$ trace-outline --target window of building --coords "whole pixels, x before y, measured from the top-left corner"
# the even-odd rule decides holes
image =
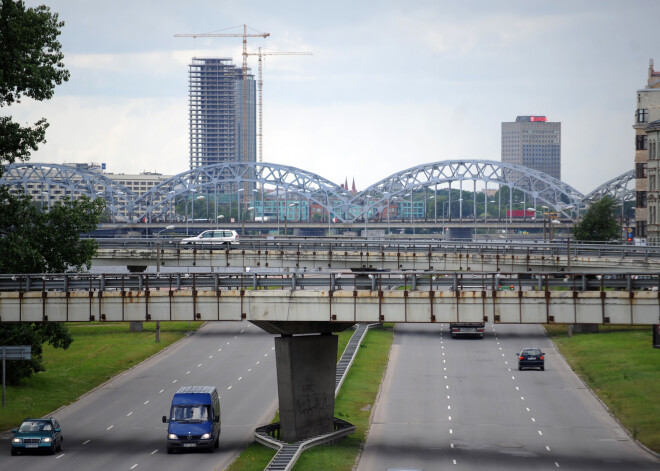
[[[647,150],[647,136],[645,135],[637,135],[636,138],[636,150]]]
[[[640,191],[636,192],[636,207],[639,208],[643,208],[647,207],[647,192],[645,191]]]
[[[653,175],[649,175],[649,191],[655,191],[656,189],[656,176],[654,173]]]
[[[651,205],[649,208],[649,224],[655,224],[657,223],[656,216],[656,207],[655,205]]]
[[[646,178],[647,176],[647,163],[645,162],[643,163],[636,163],[636,170],[635,177],[638,178]]]
[[[647,235],[647,225],[646,221],[636,221],[636,236],[639,237],[646,237]]]
[[[637,122],[640,123],[647,122],[648,118],[648,109],[638,109],[636,115],[637,113]]]

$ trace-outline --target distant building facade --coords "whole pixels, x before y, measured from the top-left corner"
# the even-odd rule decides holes
[[[202,166],[232,162],[256,162],[256,90],[254,77],[248,73],[244,81],[242,69],[234,65],[229,58],[194,58],[189,66],[189,115],[190,157],[189,166],[191,170]]]
[[[517,164],[546,173],[554,178],[561,179],[561,122],[548,122],[546,116],[518,116],[515,122],[503,122],[501,136],[501,161],[505,163]]]
[[[649,162],[650,156],[647,129],[655,133],[655,126],[649,125],[660,119],[660,72],[654,70],[653,60],[651,59],[649,64],[646,88],[637,91],[637,103],[633,128],[635,129],[635,184],[636,192],[635,215],[635,235],[638,240],[650,242],[649,226],[650,222],[649,199]],[[657,209],[657,193],[654,189],[653,204]],[[654,161],[654,188],[657,184],[657,175]],[[654,232],[657,232],[657,222],[653,222]],[[657,233],[652,237],[657,240]],[[654,221],[658,215],[654,213]]]
[[[649,123],[645,128],[648,149],[647,176],[647,181],[648,185],[646,193],[647,203],[647,212],[648,218],[646,227],[647,231],[646,237],[648,245],[660,246],[660,144],[660,119]]]

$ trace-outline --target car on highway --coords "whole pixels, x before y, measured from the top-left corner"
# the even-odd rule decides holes
[[[535,347],[529,348],[524,348],[517,354],[518,358],[518,369],[521,370],[524,368],[540,368],[540,370],[544,370],[544,357],[545,353],[540,350],[542,349]]]
[[[14,456],[21,452],[36,451],[44,451],[50,454],[53,454],[61,449],[63,438],[60,424],[52,417],[51,418],[33,419],[27,419],[23,421],[18,429],[12,430],[13,436],[11,440],[11,455]]]
[[[216,229],[214,230],[210,230],[204,231],[196,236],[185,238],[180,241],[180,244],[198,244],[203,245],[207,244],[211,245],[216,244],[223,244],[228,247],[231,244],[239,244],[239,235],[235,230],[221,229]]]

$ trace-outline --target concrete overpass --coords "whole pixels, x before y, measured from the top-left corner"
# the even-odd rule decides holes
[[[152,239],[100,239],[101,246],[93,262],[94,266],[126,266],[135,271],[144,271],[149,265],[173,268],[204,267],[215,270],[258,268],[317,271],[361,269],[382,270],[414,270],[546,272],[585,272],[598,273],[604,270],[611,272],[654,272],[660,270],[660,248],[613,245],[598,245],[576,244],[566,240],[559,243],[514,243],[486,241],[482,242],[456,242],[420,240],[396,241],[391,240],[369,241],[356,239],[343,241],[339,239],[279,240],[254,239],[242,240],[240,245],[228,248],[205,245],[182,245],[176,240],[157,241]]]
[[[334,381],[336,370],[337,337],[331,334],[361,322],[429,323],[452,322],[607,324],[637,325],[660,324],[660,295],[658,274],[641,281],[641,285],[657,290],[634,290],[639,279],[630,274],[615,279],[597,278],[572,274],[560,280],[569,290],[551,290],[558,281],[554,275],[537,273],[525,278],[512,274],[506,280],[515,290],[503,291],[494,288],[502,279],[501,272],[464,277],[455,273],[428,272],[418,273],[357,273],[347,280],[335,273],[302,278],[295,275],[241,275],[230,277],[216,273],[188,276],[184,274],[166,275],[1,275],[0,280],[0,322],[90,322],[202,320],[207,321],[249,321],[269,332],[282,335],[274,339],[280,404],[293,404],[281,418],[280,428],[282,440],[292,442],[333,431],[334,418]],[[605,287],[624,288],[620,291],[606,291]],[[587,290],[595,285],[599,291]]]

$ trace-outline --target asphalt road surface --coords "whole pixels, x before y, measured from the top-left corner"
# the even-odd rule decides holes
[[[69,406],[53,414],[61,424],[64,438],[62,451],[52,456],[10,456],[9,439],[0,440],[0,470],[42,471],[73,470],[156,470],[160,471],[188,469],[198,471],[225,469],[248,443],[253,442],[253,432],[256,427],[270,422],[277,408],[277,387],[273,336],[246,322],[218,322],[207,324],[189,337],[116,378]],[[166,438],[167,424],[162,423],[161,417],[168,414],[173,394],[183,385],[215,385],[219,390],[222,413],[222,425],[219,448],[213,453],[189,452],[166,455]]]
[[[415,470],[546,470],[555,469],[578,470],[658,470],[660,461],[638,446],[608,413],[603,406],[572,371],[547,338],[541,326],[509,325],[489,325],[484,339],[451,339],[447,325],[408,325],[397,325],[387,373],[374,412],[371,428],[358,467],[358,471]],[[545,370],[518,370],[516,352],[526,346],[540,346],[546,354]]]

